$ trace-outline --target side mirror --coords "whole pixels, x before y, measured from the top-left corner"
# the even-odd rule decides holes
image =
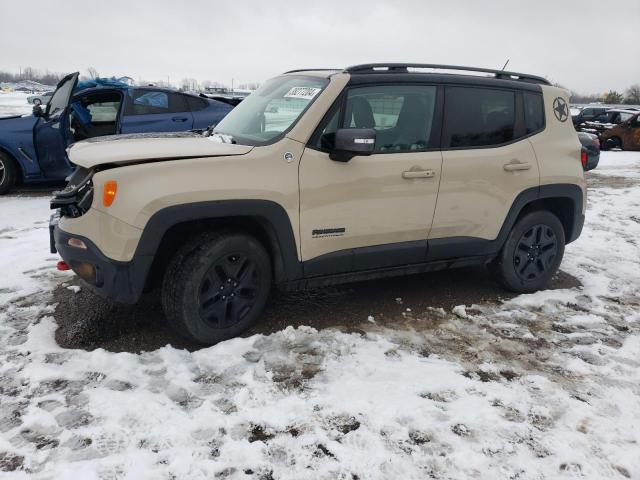
[[[334,151],[329,155],[332,160],[345,162],[350,160],[354,155],[371,155],[375,149],[376,133],[375,129],[366,128],[362,129],[358,128],[345,128],[336,130],[335,139],[335,144]]]
[[[36,106],[35,104],[32,110],[32,114],[36,117],[43,117],[44,115],[44,111],[41,106],[42,105],[37,104]]]

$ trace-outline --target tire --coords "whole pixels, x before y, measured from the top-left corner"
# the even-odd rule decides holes
[[[169,324],[183,337],[198,344],[210,345],[236,336],[249,327],[259,318],[269,297],[272,277],[270,257],[264,247],[254,238],[243,233],[224,231],[203,234],[181,247],[170,261],[164,276],[162,288],[162,305]]]
[[[7,155],[0,152],[0,195],[6,194],[12,187],[16,184],[18,175],[18,169],[16,164],[14,160]]]
[[[623,149],[622,140],[618,137],[613,136],[609,139],[605,140],[606,150],[611,150],[617,148],[622,150]]]
[[[553,214],[547,211],[535,211],[527,214],[517,221],[509,234],[503,247],[493,264],[492,268],[499,282],[507,289],[519,293],[530,293],[544,288],[558,269],[564,253],[565,241],[564,229],[559,219]]]
[[[32,103],[34,104],[32,105],[41,105],[42,103],[42,102],[39,98],[35,98]]]

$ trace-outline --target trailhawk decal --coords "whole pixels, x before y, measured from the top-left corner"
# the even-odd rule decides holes
[[[344,235],[346,230],[343,226],[339,228],[313,229],[312,233],[312,237],[315,238],[342,236]]]

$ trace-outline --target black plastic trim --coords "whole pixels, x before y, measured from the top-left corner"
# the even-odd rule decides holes
[[[96,278],[95,283],[85,282],[95,291],[105,297],[124,303],[134,303],[138,301],[145,285],[146,275],[153,261],[153,256],[147,255],[137,255],[129,262],[119,262],[106,257],[92,241],[85,237],[79,235],[67,233],[60,229],[55,223],[51,228],[55,249],[67,264],[73,265],[78,262],[84,262],[92,264],[96,269]],[[83,241],[87,248],[87,250],[69,246],[67,241],[72,237]]]
[[[515,81],[532,82],[550,85],[550,83],[546,78],[535,75],[509,71],[476,67],[454,65],[438,64],[410,63],[371,63],[367,64],[354,65],[346,68],[344,71],[352,74],[373,74],[380,70],[375,69],[384,69],[393,74],[400,74],[407,73],[409,68],[424,69],[447,70],[470,72],[479,72],[493,74],[498,79],[516,77]]]
[[[201,220],[222,219],[230,217],[242,217],[257,218],[270,225],[277,242],[282,257],[283,267],[282,278],[276,278],[276,282],[302,277],[302,269],[298,257],[296,243],[290,219],[284,208],[275,202],[264,200],[221,200],[217,201],[199,202],[167,207],[157,212],[150,218],[145,227],[137,248],[135,255],[149,255],[154,256],[165,233],[172,227],[178,224],[195,220]]]
[[[433,73],[389,73],[381,72],[379,73],[368,73],[365,75],[351,75],[347,86],[358,85],[381,84],[391,83],[410,84],[427,84],[431,85],[440,84],[455,86],[482,86],[494,88],[507,88],[541,93],[543,88],[538,84],[512,80],[478,76],[449,74]]]

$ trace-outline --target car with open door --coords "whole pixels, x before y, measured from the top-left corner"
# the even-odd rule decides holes
[[[227,103],[157,87],[138,87],[116,82],[99,84],[86,88],[78,84],[78,73],[72,73],[61,80],[46,106],[35,105],[32,115],[16,116],[0,118],[0,194],[8,192],[17,182],[27,183],[64,180],[73,170],[74,166],[69,162],[66,151],[69,146],[78,141],[114,134],[136,134],[156,132],[175,132],[202,131],[217,124],[234,107]]]

